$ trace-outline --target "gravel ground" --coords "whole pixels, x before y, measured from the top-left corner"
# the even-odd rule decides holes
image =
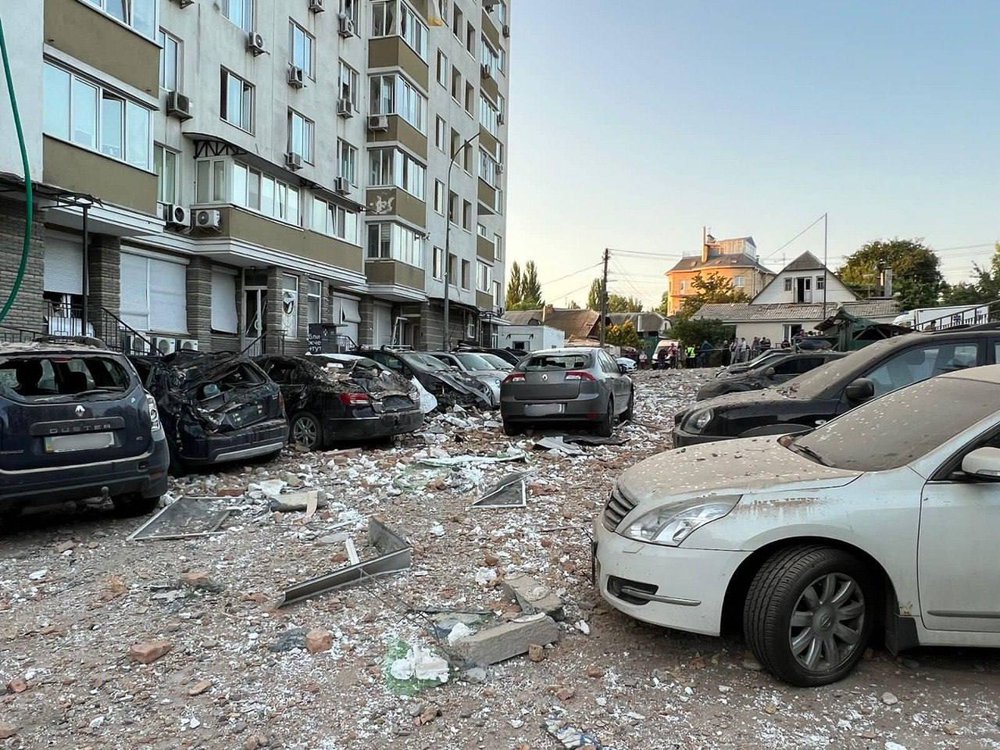
[[[670,419],[711,372],[638,373],[636,421],[617,430],[626,445],[589,447],[575,458],[531,449],[531,441],[505,438],[490,415],[453,414],[435,419],[418,435],[356,455],[286,452],[278,462],[173,481],[170,498],[227,496],[206,504],[236,508],[215,536],[144,542],[127,540],[143,519],[118,519],[102,508],[62,508],[31,516],[0,535],[0,679],[7,687],[0,709],[0,748],[556,748],[562,745],[542,728],[546,720],[585,731],[605,748],[1000,748],[1000,652],[993,650],[920,650],[898,659],[876,649],[845,681],[823,689],[790,689],[761,672],[740,640],[697,637],[637,623],[603,604],[590,586],[588,529],[618,473],[636,461],[669,447]],[[411,647],[438,648],[426,609],[484,611],[514,618],[519,612],[497,586],[504,576],[528,572],[560,594],[567,610],[559,642],[531,658],[520,656],[483,671],[452,669],[446,683],[414,692],[389,676],[387,664]],[[343,533],[349,533],[364,559],[366,519],[374,514],[412,542],[413,566],[404,572],[279,609],[274,606],[287,586],[347,564]],[[531,469],[527,509],[468,510],[480,489],[510,471]],[[329,504],[314,514],[269,512],[266,494],[285,483],[285,492],[320,489]],[[419,457],[495,454],[526,449],[528,461],[440,469],[416,464]],[[138,662],[131,647],[163,640],[170,650],[147,665]],[[299,628],[318,630],[321,652],[273,647],[303,645]]]

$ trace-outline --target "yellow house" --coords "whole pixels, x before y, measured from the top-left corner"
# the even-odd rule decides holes
[[[773,272],[761,265],[757,258],[757,250],[752,236],[718,240],[708,233],[703,239],[701,256],[685,256],[667,272],[668,316],[678,313],[685,298],[696,293],[692,283],[699,274],[706,276],[714,273],[731,281],[735,289],[744,291],[751,299],[760,292],[775,276]]]

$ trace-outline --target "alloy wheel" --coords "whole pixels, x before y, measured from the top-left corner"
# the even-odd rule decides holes
[[[819,577],[806,586],[796,603],[790,620],[789,641],[792,654],[801,666],[813,672],[833,672],[848,661],[858,648],[864,630],[866,611],[865,598],[861,587],[855,579],[846,574],[833,572]]]
[[[319,439],[319,425],[311,416],[303,415],[297,418],[292,427],[292,441],[305,447],[311,449],[317,446]]]

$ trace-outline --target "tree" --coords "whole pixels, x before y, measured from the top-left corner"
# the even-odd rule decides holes
[[[602,309],[601,297],[602,289],[602,280],[598,278],[593,281],[588,294],[587,303],[587,309],[598,311]]]
[[[642,343],[633,323],[630,321],[626,321],[621,325],[613,325],[609,327],[606,338],[608,343],[625,348],[637,349],[641,347]]]
[[[542,292],[537,275],[537,268],[534,261],[528,261],[525,267],[521,284],[521,309],[537,309],[545,306],[544,300],[542,296]]]
[[[678,313],[679,318],[689,318],[693,315],[705,304],[750,302],[750,297],[742,290],[734,287],[731,279],[712,272],[706,276],[698,273],[691,282],[694,293],[685,297]],[[663,301],[666,302],[666,294]]]
[[[522,293],[522,279],[520,266],[515,260],[511,266],[506,295],[506,307],[513,310],[517,304],[521,301]]]
[[[936,305],[944,287],[944,280],[939,268],[940,262],[936,254],[922,243],[922,239],[907,240],[897,238],[892,240],[876,240],[868,243],[847,258],[837,273],[843,283],[857,293],[870,296],[880,289],[880,276],[885,269],[893,270],[894,294],[903,310]]]
[[[660,304],[654,311],[660,314],[666,318],[669,314],[669,292],[665,291],[662,295]]]
[[[568,309],[575,310],[580,310],[581,308],[579,304],[575,300],[571,300],[568,305]]]
[[[643,312],[643,303],[637,298],[616,294],[609,294],[607,300],[608,312],[618,313]],[[588,294],[587,304],[588,310],[601,311],[602,307],[601,303],[602,279],[598,278],[593,281]]]
[[[735,327],[726,325],[722,321],[713,319],[698,319],[681,317],[671,326],[671,336],[679,340],[683,346],[693,346],[698,347],[703,341],[707,340],[716,346],[735,337]]]
[[[973,264],[973,282],[963,282],[953,285],[945,285],[941,298],[942,304],[951,305],[967,304],[972,305],[990,303],[1000,298],[1000,242],[997,242],[989,267],[985,268],[980,266],[976,263]]]

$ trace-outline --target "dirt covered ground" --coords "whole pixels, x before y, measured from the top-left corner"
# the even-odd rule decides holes
[[[875,649],[851,677],[827,689],[791,689],[762,673],[740,640],[696,637],[637,623],[601,603],[590,584],[589,530],[617,475],[636,461],[669,447],[670,419],[711,372],[638,373],[636,421],[618,428],[625,445],[584,447],[579,457],[532,449],[531,439],[506,439],[492,415],[455,414],[435,418],[419,434],[354,455],[287,451],[278,462],[173,480],[170,497],[214,497],[206,507],[234,509],[216,534],[173,540],[129,541],[144,519],[118,519],[103,508],[63,508],[38,514],[0,532],[0,738],[1,748],[275,748],[329,750],[344,748],[555,748],[586,745],[609,748],[1000,748],[1000,652],[989,650],[921,650],[897,659]],[[415,648],[441,655],[449,618],[424,609],[487,613],[471,629],[520,614],[502,592],[503,578],[527,572],[559,594],[566,610],[556,645],[481,670],[452,667],[443,684],[421,686],[392,676],[391,663]],[[275,606],[286,587],[348,564],[345,538],[353,539],[363,560],[373,553],[364,540],[369,516],[377,516],[413,545],[411,569],[280,609]],[[482,489],[511,471],[529,470],[527,508],[469,510]],[[526,451],[526,461],[446,467],[421,466],[418,459],[509,454]],[[271,511],[272,499],[314,489],[325,499],[316,513]],[[566,746],[544,728],[563,729]]]

